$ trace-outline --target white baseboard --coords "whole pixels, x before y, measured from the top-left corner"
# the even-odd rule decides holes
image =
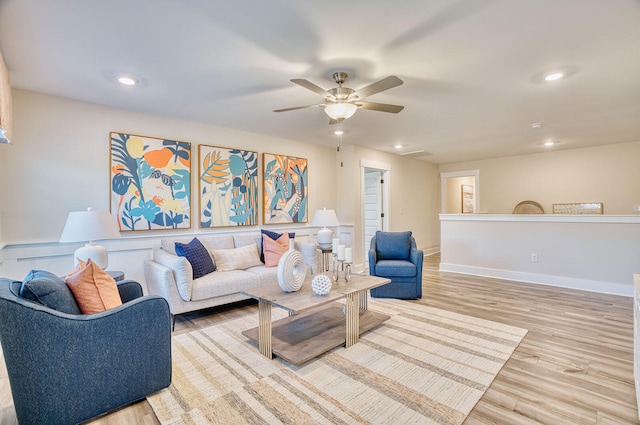
[[[630,282],[629,286],[621,283],[597,281],[559,276],[545,275],[514,271],[510,270],[503,270],[453,264],[440,263],[439,271],[450,272],[502,279],[530,283],[560,287],[629,297],[633,297],[633,286]]]

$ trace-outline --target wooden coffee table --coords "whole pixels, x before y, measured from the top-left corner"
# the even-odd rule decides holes
[[[242,332],[247,337],[258,344],[260,353],[271,359],[274,354],[295,365],[300,365],[323,353],[343,344],[348,348],[358,342],[360,335],[389,319],[389,316],[368,310],[367,305],[367,291],[390,282],[390,280],[378,277],[353,275],[348,283],[341,281],[333,286],[329,294],[322,296],[314,294],[311,288],[311,276],[307,279],[300,290],[296,292],[285,293],[278,284],[273,284],[245,290],[243,294],[258,300],[259,326]],[[272,322],[271,312],[272,304],[289,312],[289,317]],[[335,302],[345,298],[343,314],[343,304]]]

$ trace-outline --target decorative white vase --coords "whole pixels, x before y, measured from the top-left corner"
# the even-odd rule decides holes
[[[293,244],[291,244],[289,250],[283,254],[278,263],[277,274],[279,285],[284,292],[291,292],[298,291],[301,287],[306,276],[307,267],[304,261],[304,258],[301,253],[293,248]]]

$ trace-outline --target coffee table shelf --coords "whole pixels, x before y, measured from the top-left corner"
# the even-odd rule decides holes
[[[272,352],[288,362],[297,365],[302,364],[333,348],[344,345],[346,341],[345,332],[345,317],[342,311],[342,303],[333,303],[301,314],[278,320],[272,324]],[[389,316],[367,310],[360,314],[359,326],[360,334],[372,329],[390,318]],[[257,344],[259,343],[259,326],[242,332],[242,334]]]
[[[335,284],[329,294],[322,296],[315,295],[311,289],[310,276],[299,291],[286,293],[276,284],[259,287],[243,291],[244,294],[258,300],[259,326],[242,332],[247,337],[258,344],[258,349],[265,356],[272,359],[273,353],[291,363],[299,365],[327,351],[344,344],[347,348],[357,343],[361,334],[389,319],[389,316],[369,311],[367,307],[367,290],[389,283],[389,279],[367,276],[353,276],[350,282]],[[290,317],[272,322],[271,311],[273,305],[289,311]],[[344,305],[335,301],[345,299]]]

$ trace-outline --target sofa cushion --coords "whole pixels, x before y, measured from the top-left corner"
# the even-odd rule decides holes
[[[254,244],[232,249],[213,249],[211,251],[216,263],[217,270],[221,271],[244,270],[252,266],[262,265],[259,256],[257,246]]]
[[[218,235],[214,236],[208,236],[206,237],[202,236],[198,238],[208,250],[215,249],[231,249],[235,247],[234,242],[234,238],[230,235]]]
[[[266,285],[271,284],[278,283],[277,267],[267,267],[264,265],[260,265],[262,266],[257,266],[246,269],[245,271],[255,274],[259,277],[260,281],[260,285]]]
[[[383,277],[415,277],[418,271],[416,265],[409,261],[405,260],[379,260],[375,266],[375,275]]]
[[[82,313],[89,314],[100,312],[122,305],[122,303],[117,286],[114,279],[90,259],[85,263],[80,260],[79,266],[66,276],[66,283],[73,293]]]
[[[261,229],[261,234],[262,236],[266,235],[270,237],[272,240],[276,240],[284,233],[280,233],[267,230]],[[295,232],[288,232],[289,238],[294,240],[295,236]],[[262,253],[260,258],[263,263],[264,261],[264,253]]]
[[[191,300],[194,301],[203,300],[212,298],[241,292],[243,290],[260,286],[261,282],[260,277],[256,274],[241,270],[225,271],[216,270],[218,271],[207,275],[193,281],[193,286]],[[263,264],[261,267],[264,268]]]
[[[222,235],[200,234],[197,237],[207,250],[214,249],[228,249],[234,247],[232,235]],[[165,251],[176,256],[175,247],[175,243],[178,242],[185,244],[191,241],[193,237],[168,237],[166,238],[162,238],[160,242],[160,247]]]
[[[282,256],[289,248],[289,243],[290,239],[288,234],[284,232],[278,239],[274,240],[270,236],[266,235],[262,235],[264,258],[264,262],[266,267],[277,267],[279,261]]]
[[[50,272],[41,270],[31,270],[24,279],[20,288],[19,295],[24,298],[31,300],[60,312],[71,314],[80,314],[81,312],[73,294],[65,282],[64,279]]]
[[[395,259],[406,260],[410,258],[411,243],[412,231],[400,232],[385,232],[377,231],[375,236],[376,240],[376,250],[378,260],[391,260]]]
[[[199,240],[195,237],[187,244],[176,242],[175,246],[176,255],[184,257],[188,260],[192,267],[193,273],[193,278],[196,279],[214,271],[215,271],[215,267],[209,252]]]
[[[233,236],[234,245],[228,248],[237,248],[253,244],[256,244],[261,260],[262,260],[263,251],[262,250],[262,233],[241,233]],[[223,247],[218,247],[219,249]]]

